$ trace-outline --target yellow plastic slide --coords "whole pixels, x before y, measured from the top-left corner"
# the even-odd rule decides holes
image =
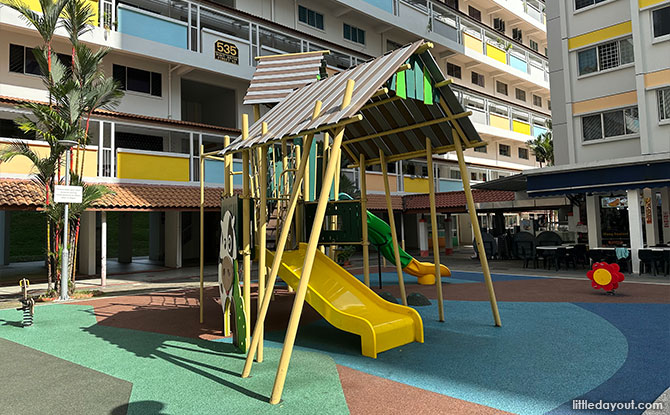
[[[378,353],[416,341],[423,343],[423,324],[420,316],[414,309],[385,301],[355,277],[342,268],[327,256],[317,250],[314,264],[308,286],[306,301],[331,324],[341,330],[357,334],[361,337],[361,349],[364,356],[376,358]],[[307,244],[301,243],[298,250],[285,251],[278,276],[296,290],[299,284]],[[274,259],[274,252],[268,251],[268,263]]]

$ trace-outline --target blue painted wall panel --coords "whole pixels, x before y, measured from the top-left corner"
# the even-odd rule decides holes
[[[224,162],[219,160],[207,159],[205,161],[205,182],[208,183],[223,184],[225,176],[224,175]]]
[[[367,3],[379,8],[392,14],[393,12],[393,0],[363,0]]]
[[[533,126],[533,136],[536,137],[547,132],[547,131],[545,128]]]
[[[463,186],[461,181],[459,180],[450,180],[440,179],[439,182],[439,192],[459,191],[463,190]]]
[[[187,26],[183,25],[122,7],[118,7],[118,31],[122,33],[173,46],[185,49],[187,48]]]
[[[524,72],[527,72],[527,63],[520,59],[512,55],[510,55],[510,66],[511,66],[516,69],[520,70]]]

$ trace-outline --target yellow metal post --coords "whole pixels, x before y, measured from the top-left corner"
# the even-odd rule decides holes
[[[205,181],[204,168],[204,164],[205,160],[203,156],[204,150],[204,146],[200,144],[200,168],[199,172],[200,190],[200,221],[199,225],[200,241],[200,253],[199,266],[200,288],[199,297],[200,299],[200,323],[204,323],[204,185]]]
[[[300,146],[293,144],[294,152],[294,156],[295,164],[293,167],[296,172],[300,169],[301,165],[300,166],[301,160],[301,150]],[[300,242],[301,237],[302,233],[302,218],[300,214],[300,209],[296,213],[296,242]],[[307,196],[301,192],[302,186],[299,186],[299,198],[301,194],[302,194],[303,199]]]
[[[403,305],[407,306],[407,300],[401,263],[400,258],[397,234],[392,206],[389,183],[388,182],[388,170],[384,152],[380,148],[380,155],[383,178],[385,190],[385,196],[388,214],[389,216],[389,224],[391,229],[394,252],[394,256],[398,278],[400,293]]]
[[[435,273],[437,292],[439,322],[444,322],[444,308],[442,284],[441,278],[439,246],[435,193],[435,182],[432,158],[432,145],[430,138],[426,137],[426,154],[428,167],[429,181],[429,189],[430,209],[432,236],[434,262],[435,264]]]
[[[250,334],[251,315],[250,278],[251,259],[250,244],[251,235],[250,222],[250,171],[249,167],[250,157],[250,148],[243,152],[243,211],[242,215],[243,227],[243,243],[242,247],[243,263],[243,295],[246,323],[246,344],[249,344]],[[248,114],[242,114],[242,136],[244,140],[248,137]]]
[[[463,185],[467,203],[469,215],[471,220],[483,273],[488,292],[493,315],[496,326],[501,326],[501,321],[487,258],[485,252],[479,224],[470,185],[469,177],[466,164],[465,164],[461,142],[461,138],[456,130],[452,130],[452,134],[457,155]]]
[[[267,228],[267,147],[261,145],[260,150],[260,175],[259,179],[260,185],[260,203],[259,216],[258,239],[259,246],[258,255],[258,294],[257,303],[258,311],[260,311],[262,305],[265,288],[265,282],[267,270],[266,265],[266,250]],[[261,323],[259,333],[260,340],[257,355],[257,362],[263,362],[263,347],[264,327]],[[264,121],[262,125],[262,133],[265,137],[267,133],[267,125]]]
[[[344,127],[339,127],[332,144],[330,157],[325,174],[322,181],[322,186],[306,251],[299,285],[296,293],[276,376],[270,402],[277,405],[280,401],[294,344],[307,290],[321,231],[323,224],[331,187],[336,172],[337,160],[341,154],[341,146],[345,131]],[[343,109],[349,106],[355,83],[351,78],[347,83],[341,107]]]
[[[366,286],[370,287],[369,251],[368,229],[367,222],[367,189],[366,180],[365,159],[365,155],[361,152],[359,160],[359,177],[361,197],[362,239],[363,260],[364,282]]]
[[[258,315],[254,332],[241,377],[245,378],[249,376],[254,357],[260,342],[260,338],[259,334],[266,317],[272,295],[272,290],[275,283],[290,230],[290,226],[284,226],[278,239],[272,267],[269,275],[261,309]],[[302,157],[301,166],[296,175],[294,185],[289,202],[288,210],[286,216],[286,222],[289,223],[293,220],[294,214],[298,200],[300,186],[303,179],[306,165],[306,160],[309,156],[309,152],[305,152]],[[321,111],[322,101],[317,101],[314,108],[313,119],[317,118]],[[313,134],[310,134],[305,137],[305,147],[310,148],[313,140]]]

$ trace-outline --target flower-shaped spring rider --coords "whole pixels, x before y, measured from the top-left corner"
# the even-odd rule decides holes
[[[587,277],[591,280],[593,289],[599,289],[601,288],[609,294],[615,295],[615,289],[617,289],[620,281],[621,283],[624,279],[624,275],[620,271],[619,265],[615,263],[611,264],[603,262],[598,262],[593,264],[592,270],[587,271]]]

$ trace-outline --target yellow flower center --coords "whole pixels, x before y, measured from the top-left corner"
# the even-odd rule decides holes
[[[608,284],[612,281],[612,277],[611,273],[607,270],[602,268],[595,270],[593,278],[595,282],[600,285],[604,286]]]

